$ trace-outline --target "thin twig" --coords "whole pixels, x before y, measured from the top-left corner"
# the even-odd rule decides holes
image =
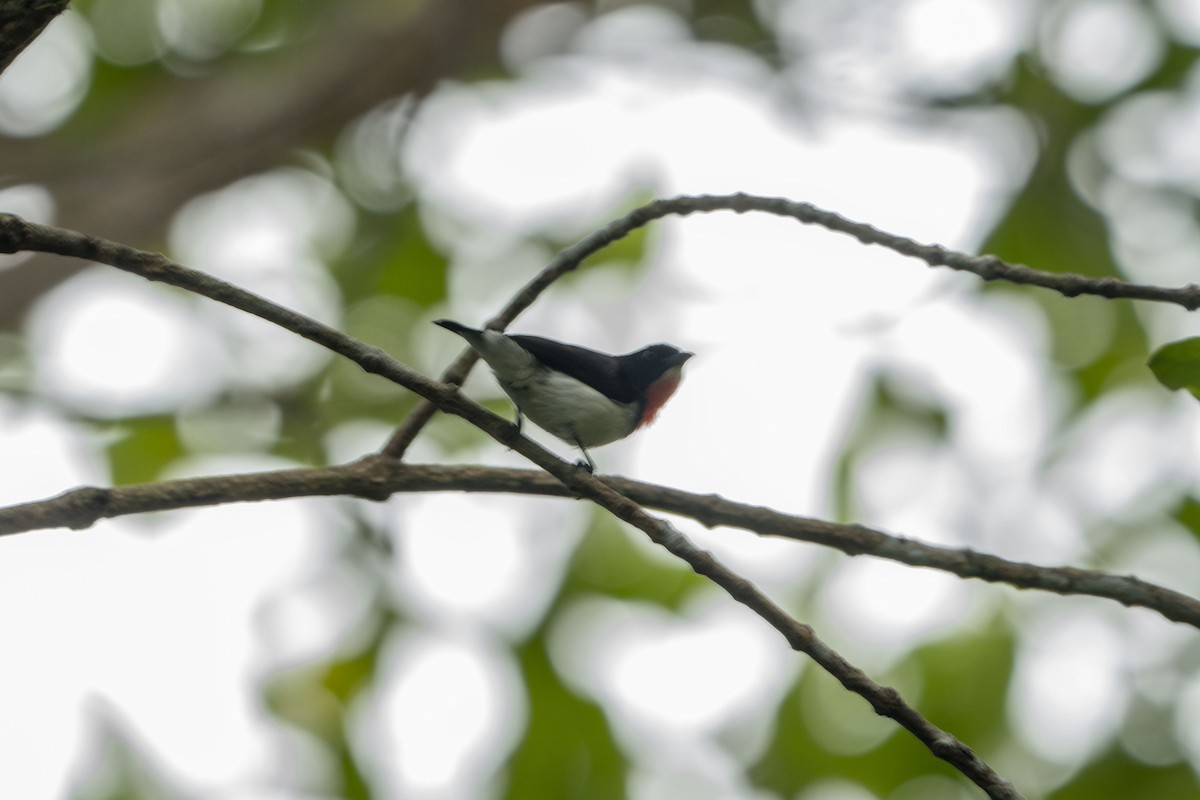
[[[1038,271],[1023,265],[1008,263],[992,255],[975,256],[893,234],[803,202],[738,193],[731,195],[701,195],[661,199],[642,206],[613,221],[562,251],[539,273],[485,326],[502,331],[558,278],[578,268],[586,258],[648,223],[667,217],[721,211],[760,212],[793,218],[801,223],[817,225],[925,262],[929,267],[945,267],[974,274],[986,281],[1003,280],[1013,283],[1040,286],[1070,297],[1086,294],[1113,299],[1138,299],[1176,304],[1193,311],[1200,307],[1200,286],[1191,284],[1175,289],[1126,282],[1113,278],[1089,278],[1075,273]],[[399,459],[437,409],[432,404],[423,401],[404,421],[380,452]],[[442,375],[441,381],[459,386],[478,358],[469,348]]]

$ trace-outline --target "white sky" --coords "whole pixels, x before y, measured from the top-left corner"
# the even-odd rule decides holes
[[[1047,367],[1048,331],[1038,312],[1019,300],[974,296],[974,282],[823,231],[757,215],[714,214],[658,223],[653,269],[635,283],[598,269],[536,306],[514,328],[618,352],[663,339],[697,352],[681,389],[654,427],[596,454],[601,470],[810,515],[829,514],[829,466],[854,420],[871,370],[884,365],[951,410],[954,424],[948,444],[901,434],[879,440],[856,482],[867,522],[931,540],[1055,564],[1082,554],[1085,523],[1128,512],[1164,483],[1193,480],[1186,453],[1197,441],[1194,405],[1124,395],[1098,405],[1074,437],[1050,442],[1065,404]],[[404,158],[427,204],[429,226],[453,257],[452,298],[434,313],[479,323],[545,260],[520,240],[547,227],[584,234],[645,180],[662,195],[743,191],[802,199],[917,239],[972,250],[1026,165],[1012,155],[1030,135],[1016,118],[999,113],[948,129],[906,125],[886,114],[783,112],[771,73],[742,52],[690,43],[666,13],[630,8],[575,33],[576,57],[522,60],[521,38],[548,19],[527,19],[509,42],[518,83],[440,88],[423,107]],[[84,533],[38,533],[0,540],[0,638],[12,647],[0,668],[0,752],[22,754],[0,770],[0,797],[62,798],[96,760],[87,743],[100,707],[161,771],[206,797],[300,797],[280,788],[314,746],[279,729],[257,700],[261,682],[279,668],[320,657],[344,637],[367,600],[332,563],[343,537],[335,500],[222,508],[101,524]],[[505,646],[538,622],[587,514],[573,504],[518,497],[403,497],[364,512],[392,533],[400,558],[388,583],[415,626],[388,644],[385,676],[355,716],[355,733],[374,777],[396,797],[476,797],[519,737],[524,711],[518,671]],[[323,367],[327,355],[261,324],[97,268],[71,280],[37,307],[29,328],[44,412],[0,402],[6,462],[38,465],[0,481],[0,502],[16,502],[107,479],[87,440],[52,410],[64,406],[102,415],[195,408],[228,386],[280,386]],[[637,763],[634,797],[654,797],[750,797],[736,753],[715,739],[732,725],[753,742],[804,660],[789,653],[772,631],[716,593],[696,598],[678,615],[601,596],[578,601],[554,624],[551,658],[569,685],[603,702],[622,744],[659,757]],[[999,593],[936,574],[867,561],[824,558],[813,548],[680,524],[685,531],[786,603],[807,576],[825,585],[810,622],[866,669],[885,670],[920,642],[946,636],[991,614]],[[336,292],[319,258],[353,238],[350,207],[324,178],[280,170],[197,200],[180,215],[171,240],[177,258],[336,324]],[[1050,759],[1074,764],[1111,737],[1127,697],[1120,690],[1131,656],[1117,644],[1123,617],[1094,603],[1030,627],[1009,706],[1020,743]],[[1027,35],[1023,3],[922,1],[905,5],[891,53],[816,66],[848,84],[875,81],[900,62],[916,73],[995,69]],[[1150,531],[1128,554],[1146,576],[1196,591],[1196,550],[1162,552],[1171,531]],[[1090,62],[1062,61],[1080,92],[1101,97],[1144,66],[1147,33],[1136,25],[1121,45],[1129,71],[1113,76]],[[186,475],[284,465],[253,453],[271,443],[248,434],[243,458],[196,458],[178,467]],[[1124,3],[1093,3],[1082,25],[1111,37],[1134,11]],[[416,344],[431,371],[458,347],[429,325]],[[348,458],[380,443],[387,432],[366,426],[334,436]],[[888,729],[839,740],[836,705],[810,711],[829,718],[830,747],[866,747]],[[1142,634],[1154,652],[1169,653],[1179,642],[1165,623]],[[521,463],[489,442],[473,457],[492,464]],[[1052,446],[1066,448],[1048,480],[1037,471]],[[1200,764],[1200,738],[1180,715],[1181,734]],[[495,396],[490,377],[474,376],[468,394]],[[888,83],[856,100],[887,108]],[[578,22],[561,6],[553,22],[569,33]],[[1066,53],[1082,35],[1062,22]],[[784,20],[799,38],[810,29],[800,17]],[[784,17],[814,5],[780,4]],[[416,455],[443,458],[426,440]],[[215,342],[194,334],[221,326]]]

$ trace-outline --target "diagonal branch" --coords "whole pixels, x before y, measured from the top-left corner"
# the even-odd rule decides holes
[[[11,215],[0,215],[0,252],[32,250],[92,260],[194,292],[268,320],[348,358],[368,372],[390,379],[437,405],[439,410],[459,416],[544,469],[576,496],[586,498],[635,527],[760,616],[784,636],[792,648],[811,657],[850,690],[867,700],[878,714],[889,717],[909,731],[937,757],[947,762],[996,800],[1020,800],[1016,791],[961,741],[929,722],[893,689],[879,685],[822,642],[811,628],[793,619],[753,585],[724,566],[709,553],[696,547],[668,523],[649,515],[637,503],[620,494],[583,469],[562,461],[519,433],[515,426],[462,397],[454,387],[425,378],[376,347],[368,346],[336,330],[226,282],[172,262],[164,256],[144,252],[117,243],[53,227],[27,222]]]
[[[341,466],[292,469],[168,481],[112,488],[80,487],[49,499],[0,508],[0,536],[56,527],[84,529],[103,519],[151,512],[234,503],[318,496],[349,496],[380,501],[398,493],[439,492],[505,493],[557,497],[574,496],[563,484],[541,471],[475,466],[409,465],[384,456],[372,456]],[[1084,595],[1113,600],[1126,606],[1148,608],[1171,620],[1200,629],[1200,599],[1134,577],[1064,566],[1054,567],[1017,562],[970,550],[941,547],[859,525],[837,523],[787,514],[764,507],[735,502],[712,494],[699,494],[614,476],[599,478],[608,486],[642,506],[695,520],[708,528],[726,527],[826,546],[852,556],[865,555],[943,571],[963,577],[1068,595]]]
[[[736,600],[747,606],[783,634],[794,650],[804,653],[833,676],[847,689],[865,698],[878,715],[893,719],[929,748],[933,754],[951,765],[995,800],[1020,800],[1020,796],[1012,785],[996,773],[966,744],[934,725],[905,701],[895,689],[878,684],[822,641],[811,627],[792,618],[751,583],[727,568],[707,551],[698,548],[668,523],[645,514],[635,502],[616,494],[630,509],[630,516],[618,515],[645,532],[655,542],[690,565],[695,572],[708,578],[721,587]],[[645,526],[634,520],[640,515],[653,525]]]

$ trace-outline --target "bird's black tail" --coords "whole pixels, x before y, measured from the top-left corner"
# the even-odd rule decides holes
[[[444,328],[461,336],[479,335],[480,331],[461,324],[455,321],[447,319],[434,320],[434,324]]]

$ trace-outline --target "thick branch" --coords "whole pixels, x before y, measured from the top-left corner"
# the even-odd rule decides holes
[[[948,762],[996,800],[1013,800],[1020,795],[965,744],[933,725],[889,687],[880,686],[822,642],[810,627],[793,619],[749,582],[727,569],[709,553],[699,549],[666,522],[648,515],[637,503],[616,492],[588,472],[562,461],[519,433],[514,426],[459,395],[454,387],[427,379],[375,347],[368,346],[318,322],[223,281],[171,262],[165,257],[74,232],[26,222],[10,215],[0,215],[0,251],[32,250],[89,259],[194,292],[271,321],[354,361],[367,372],[389,378],[435,404],[441,411],[460,416],[550,473],[574,495],[588,499],[642,531],[653,541],[676,555],[776,628],[794,649],[811,657],[850,690],[865,698],[878,713],[894,720],[918,738],[936,756]]]
[[[412,465],[376,455],[344,466],[296,469],[170,481],[113,488],[83,487],[46,500],[0,508],[0,536],[56,527],[87,528],[99,520],[134,514],[222,504],[315,496],[351,496],[380,501],[399,493],[455,491],[573,497],[562,483],[540,471],[472,466]],[[962,577],[1067,595],[1085,595],[1114,600],[1126,606],[1150,609],[1173,621],[1200,628],[1200,600],[1137,578],[1069,567],[1052,567],[1012,561],[970,550],[935,546],[859,525],[841,524],[786,514],[768,508],[735,502],[713,494],[698,494],[614,476],[599,478],[608,486],[642,506],[690,518],[707,527],[727,527],[826,546],[851,556],[868,555],[914,566],[937,569]]]

